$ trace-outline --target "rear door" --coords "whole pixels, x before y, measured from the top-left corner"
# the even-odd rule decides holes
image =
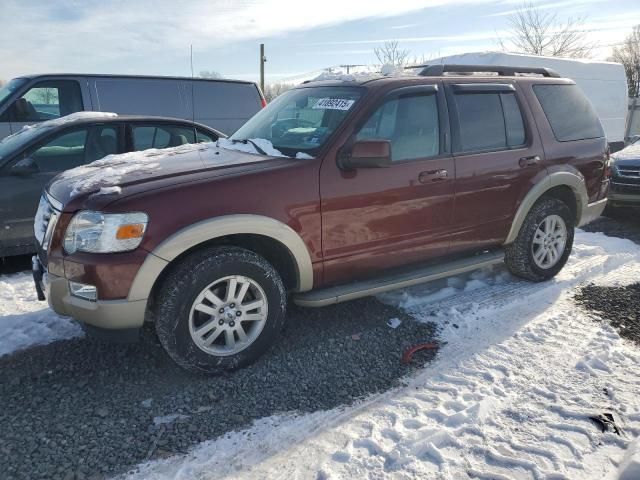
[[[324,277],[326,283],[337,283],[381,272],[385,269],[422,261],[447,253],[453,200],[454,163],[446,145],[447,121],[441,84],[399,88],[388,94],[357,122],[355,130],[346,145],[353,141],[375,139],[390,140],[393,166],[386,168],[364,168],[353,171],[341,171],[329,156],[323,163],[321,171]]]
[[[446,87],[451,123],[456,176],[455,201],[452,224],[454,231],[451,241],[451,252],[459,252],[502,244],[507,235],[517,207],[537,176],[544,174],[544,152],[533,120],[517,84],[510,82],[482,83],[469,83],[451,80]]]
[[[0,204],[2,208],[0,238],[0,244],[4,247],[32,246],[33,238],[33,221],[43,189],[52,178],[62,171],[100,159],[107,155],[122,152],[121,130],[116,123],[95,126],[67,129],[59,132],[21,153],[4,167],[0,172]],[[32,172],[26,172],[19,167],[32,166]]]

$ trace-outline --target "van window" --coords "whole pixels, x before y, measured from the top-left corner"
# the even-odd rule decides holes
[[[133,144],[135,152],[152,148],[159,149],[174,147],[182,145],[195,143],[195,133],[193,128],[182,126],[165,125],[159,126],[146,125],[142,126],[133,126]]]
[[[550,124],[556,139],[561,142],[604,137],[603,129],[595,111],[588,100],[576,85],[534,85],[533,90],[539,101]]]
[[[499,150],[521,146],[525,143],[525,134],[523,118],[515,94],[511,93],[485,92],[487,93],[461,93],[455,94],[455,104],[458,120],[458,144],[456,151],[465,152],[491,150]]]
[[[75,81],[65,80],[59,81],[46,81],[37,83],[13,104],[11,118],[15,122],[33,122],[50,120],[71,114],[83,110],[82,96],[79,84]]]
[[[382,139],[391,141],[391,151],[392,161],[416,159],[435,156],[439,154],[439,125],[436,95],[432,94],[426,95],[404,96],[387,101],[376,110],[357,134],[356,139]]]

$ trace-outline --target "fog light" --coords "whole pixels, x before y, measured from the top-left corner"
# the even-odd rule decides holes
[[[71,295],[92,301],[97,301],[97,289],[95,286],[69,281],[69,286]]]

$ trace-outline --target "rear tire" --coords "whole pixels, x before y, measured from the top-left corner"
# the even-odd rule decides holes
[[[286,292],[282,281],[276,270],[263,258],[251,251],[235,247],[215,247],[197,252],[186,258],[170,272],[158,291],[155,304],[156,330],[159,340],[171,358],[182,367],[193,372],[210,374],[233,370],[249,365],[262,355],[276,340],[284,325],[286,304]]]
[[[536,282],[547,280],[553,277],[564,267],[571,252],[574,236],[574,229],[575,219],[569,207],[563,202],[554,198],[543,198],[537,201],[527,215],[514,242],[505,248],[505,262],[509,270],[515,275]]]

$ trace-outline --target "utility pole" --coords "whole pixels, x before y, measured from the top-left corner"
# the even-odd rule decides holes
[[[264,65],[267,60],[266,59],[264,52],[264,44],[260,44],[260,87],[262,92],[264,92],[265,85],[264,84]]]

